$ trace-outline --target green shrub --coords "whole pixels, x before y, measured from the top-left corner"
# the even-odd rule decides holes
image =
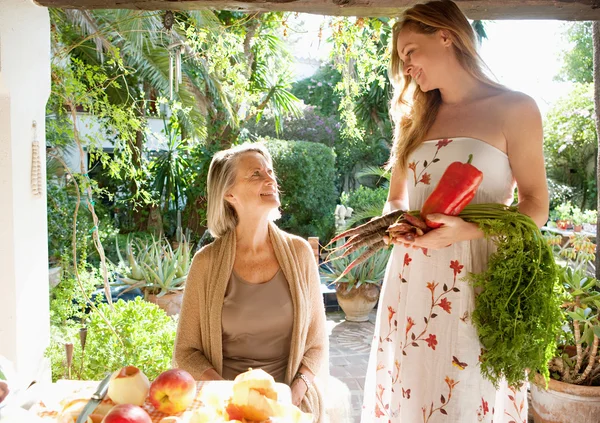
[[[302,141],[285,141],[273,139],[263,139],[273,158],[275,171],[281,191],[282,217],[277,223],[283,229],[303,237],[316,236],[323,242],[330,238],[334,230],[334,214],[335,206],[338,195],[335,185],[335,156],[331,148],[321,144]]]
[[[388,190],[387,187],[382,187],[373,189],[363,186],[359,186],[359,188],[349,193],[346,206],[353,208],[354,212],[359,212],[371,209],[374,207],[378,207],[382,211],[387,199]]]
[[[370,188],[361,185],[358,189],[354,190],[349,193],[342,193],[340,199],[340,203],[347,207],[351,207],[353,210],[351,217],[345,220],[346,229],[363,223],[373,218],[381,215],[387,199],[388,187],[384,186],[376,188]]]
[[[71,265],[64,268],[62,277],[60,282],[56,287],[50,288],[50,320],[52,325],[59,327],[66,325],[71,321],[77,320],[80,321],[84,319],[87,306],[85,298],[90,296],[96,289],[96,287],[103,284],[103,280],[98,268],[88,268],[83,261],[78,265],[80,285],[73,273]]]
[[[86,380],[100,380],[108,373],[127,365],[139,367],[152,381],[162,372],[170,368],[176,331],[176,322],[157,306],[138,298],[127,302],[120,300],[115,303],[112,311],[107,304],[100,304],[99,309],[115,329],[119,338],[112,332],[99,313],[95,311],[89,314],[87,326],[87,338],[82,367],[82,357],[77,325],[71,325],[67,328],[52,327],[52,339],[46,355],[51,359],[53,380],[67,377],[67,370],[64,357],[64,342],[74,343],[72,378]]]

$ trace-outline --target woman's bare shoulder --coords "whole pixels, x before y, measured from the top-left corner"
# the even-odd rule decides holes
[[[494,103],[498,106],[507,111],[513,111],[516,109],[521,111],[526,110],[539,110],[537,104],[534,99],[530,96],[524,93],[517,91],[509,90],[505,90],[494,97]]]

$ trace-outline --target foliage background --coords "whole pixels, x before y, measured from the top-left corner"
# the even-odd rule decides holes
[[[303,141],[288,141],[265,138],[264,141],[273,158],[274,166],[281,192],[280,196],[281,200],[282,218],[276,223],[283,229],[304,237],[313,236],[318,236],[322,243],[326,241],[332,236],[334,228],[334,218],[333,213],[338,195],[335,185],[335,155],[332,149],[322,144]]]

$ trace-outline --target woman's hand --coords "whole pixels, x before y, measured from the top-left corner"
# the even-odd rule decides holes
[[[301,379],[297,378],[292,382],[291,387],[292,401],[293,405],[299,407],[308,389],[305,383]]]
[[[427,233],[421,236],[415,235],[413,240],[404,238],[394,242],[415,248],[434,249],[439,249],[447,247],[457,242],[475,239],[483,237],[483,233],[476,224],[467,222],[460,218],[455,216],[451,216],[440,214],[432,214],[427,216],[427,219],[442,224],[442,226]]]

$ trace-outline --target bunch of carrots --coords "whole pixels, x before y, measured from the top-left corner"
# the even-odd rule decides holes
[[[362,263],[372,256],[379,250],[386,247],[394,241],[414,241],[415,236],[421,236],[433,229],[438,228],[441,224],[427,220],[427,215],[437,213],[454,216],[459,215],[474,197],[477,190],[483,179],[483,173],[471,164],[472,154],[466,163],[456,162],[450,164],[435,188],[423,205],[420,211],[407,211],[397,210],[374,219],[364,224],[341,233],[331,240],[330,244],[344,238],[349,237],[345,244],[333,249],[332,254],[338,257],[344,257],[364,247],[368,247],[360,256],[350,263],[338,279],[343,277],[355,267]]]
[[[520,213],[517,207],[500,204],[479,204],[469,205],[483,179],[483,173],[471,164],[470,155],[467,163],[455,162],[450,164],[420,211],[394,211],[337,235],[329,244],[347,237],[346,242],[330,251],[334,260],[362,249],[362,254],[347,266],[340,278],[394,241],[409,241],[439,227],[439,223],[427,220],[427,215],[435,213],[457,216],[469,222],[477,223],[487,238],[495,244],[497,251],[490,256],[485,272],[465,276],[474,287],[482,288],[482,292],[476,296],[472,319],[483,347],[480,372],[497,386],[504,378],[511,387],[519,387],[526,379],[533,380],[536,373],[540,373],[548,380],[548,363],[554,354],[562,319],[560,308],[560,286],[558,282],[558,270],[552,253],[539,229],[530,217]]]

